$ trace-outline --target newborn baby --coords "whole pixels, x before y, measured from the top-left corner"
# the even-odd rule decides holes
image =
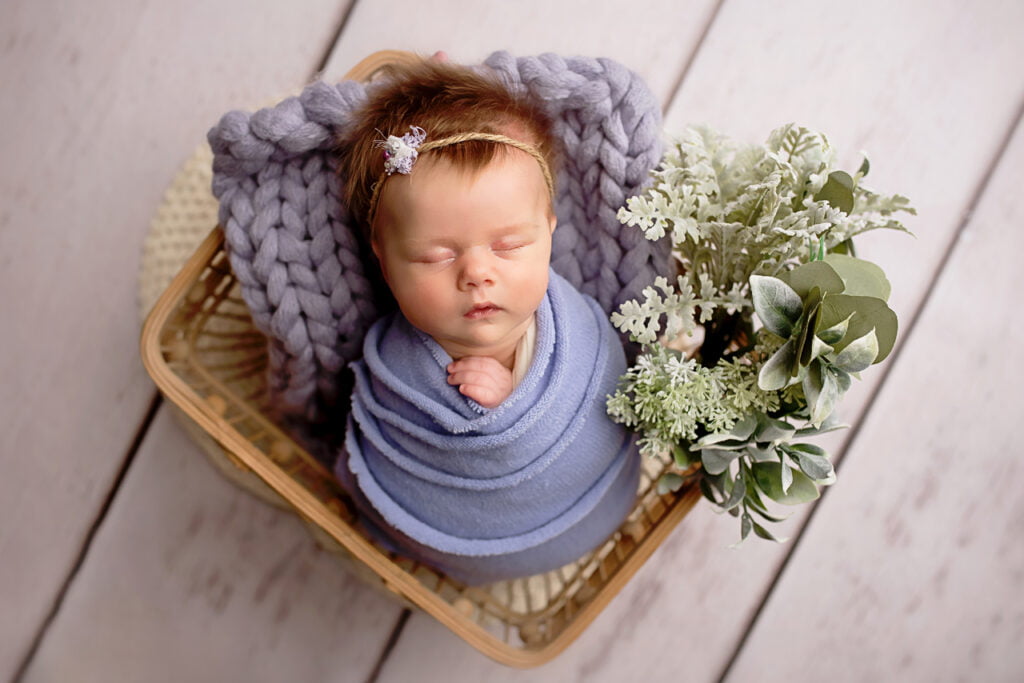
[[[387,548],[428,563],[469,585],[538,573],[569,563],[609,538],[633,505],[638,477],[638,456],[631,435],[606,417],[603,402],[627,367],[620,342],[601,308],[549,269],[551,242],[556,220],[552,205],[555,146],[550,124],[539,104],[509,91],[499,82],[462,66],[428,62],[396,70],[370,94],[339,151],[351,215],[363,228],[400,311],[379,320],[366,335],[363,359],[353,364],[355,383],[345,445],[335,472],[356,500],[369,531]]]

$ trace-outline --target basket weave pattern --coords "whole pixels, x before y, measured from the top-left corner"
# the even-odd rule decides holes
[[[601,547],[557,571],[482,587],[467,587],[426,566],[384,551],[359,530],[356,508],[331,474],[268,418],[265,338],[255,329],[227,261],[220,229],[212,232],[156,305],[143,333],[142,352],[148,370],[162,390],[200,430],[221,446],[223,454],[254,491],[259,487],[292,505],[310,524],[321,544],[337,552],[358,575],[427,611],[486,654],[508,665],[529,666],[548,660],[569,644],[611,599],[694,503],[699,493],[693,486],[673,494],[659,495],[654,484],[669,464],[668,460],[646,459],[635,507],[619,530]]]

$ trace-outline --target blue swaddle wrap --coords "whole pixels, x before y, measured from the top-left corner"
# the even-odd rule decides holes
[[[551,270],[548,291],[537,313],[537,338],[533,361],[524,379],[501,405],[488,411],[447,383],[448,354],[430,337],[412,327],[399,312],[373,324],[363,344],[364,358],[351,365],[356,377],[344,451],[335,471],[362,509],[372,534],[392,549],[435,566],[466,583],[480,583],[547,571],[569,563],[601,543],[617,528],[634,503],[640,464],[632,435],[607,417],[604,403],[627,366],[620,341],[599,305]]]

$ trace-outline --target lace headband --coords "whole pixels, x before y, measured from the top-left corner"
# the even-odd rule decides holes
[[[384,149],[385,170],[373,187],[367,219],[368,224],[372,225],[376,210],[380,192],[385,180],[394,173],[409,175],[419,154],[423,152],[469,141],[483,141],[504,144],[520,150],[528,154],[537,161],[542,172],[549,195],[554,197],[554,185],[550,169],[545,159],[533,146],[503,135],[484,133],[465,133],[451,136],[437,140],[427,141],[425,130],[417,126],[410,126],[410,132],[400,137],[391,135],[385,140],[380,140],[376,144]]]

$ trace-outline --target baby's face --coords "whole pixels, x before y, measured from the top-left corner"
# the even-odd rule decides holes
[[[546,186],[536,160],[514,148],[474,174],[451,166],[445,161],[425,158],[418,161],[413,174],[391,176],[381,193],[374,250],[381,263],[384,276],[404,315],[413,325],[433,337],[455,360],[464,356],[489,356],[504,360],[526,330],[547,289],[552,234],[555,223]]]

